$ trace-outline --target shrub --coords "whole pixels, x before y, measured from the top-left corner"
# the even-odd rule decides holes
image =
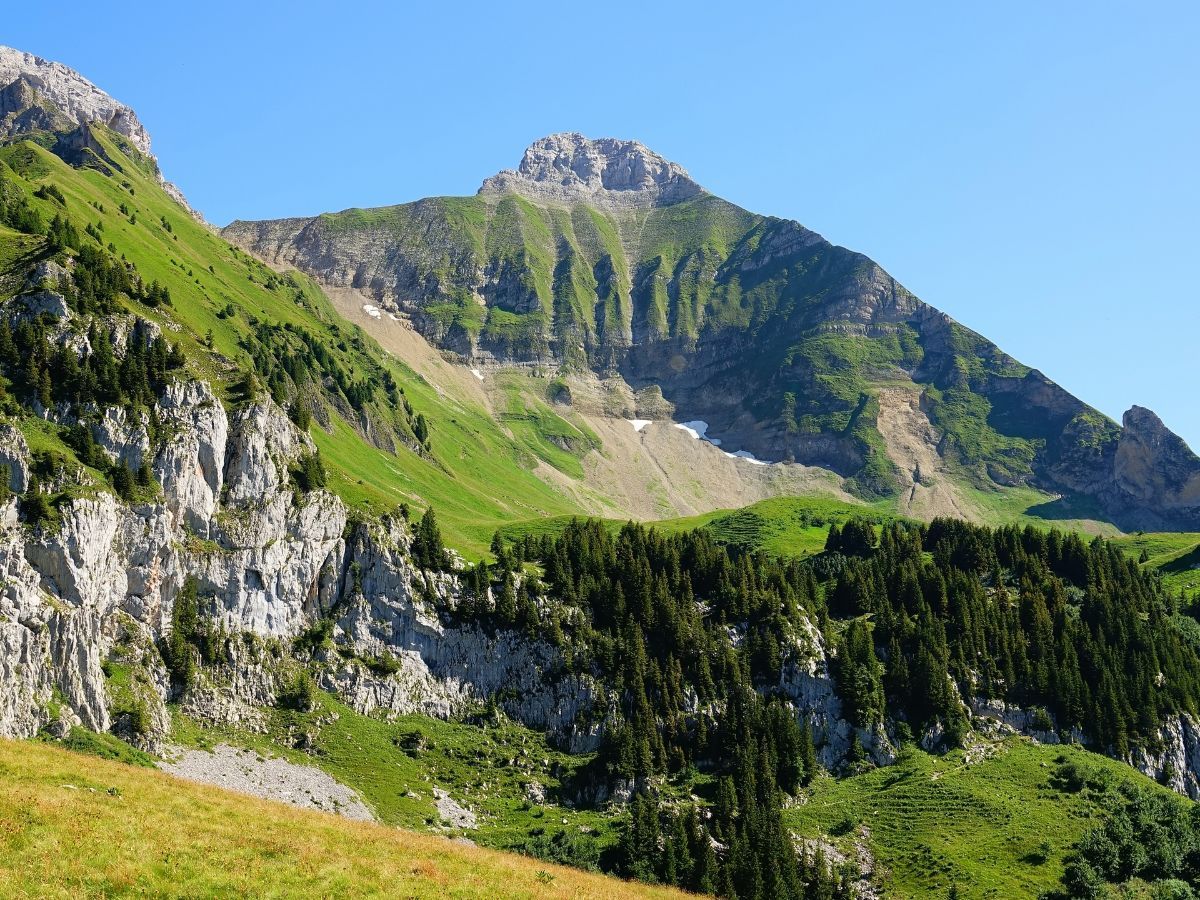
[[[326,483],[326,473],[318,450],[310,454],[304,454],[299,457],[291,472],[294,485],[300,493],[306,494],[324,487]]]
[[[310,712],[316,707],[317,687],[308,670],[301,668],[296,673],[284,689],[279,692],[277,700],[279,707],[286,709],[290,709],[301,712]]]

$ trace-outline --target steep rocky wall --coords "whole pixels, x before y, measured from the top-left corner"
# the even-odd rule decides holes
[[[172,438],[154,457],[151,469],[163,488],[159,501],[127,507],[106,491],[92,490],[64,505],[55,528],[31,529],[19,522],[15,497],[0,512],[0,735],[29,737],[48,725],[79,724],[100,731],[118,725],[103,666],[106,660],[133,660],[151,723],[166,728],[163,706],[171,690],[153,645],[170,629],[173,602],[189,574],[196,577],[203,613],[226,633],[286,643],[322,616],[335,619],[334,641],[362,659],[392,657],[402,664],[394,674],[379,675],[337,653],[324,654],[321,682],[363,712],[417,710],[448,718],[473,701],[495,696],[508,713],[532,726],[551,730],[576,750],[594,747],[598,731],[585,718],[598,693],[588,679],[564,674],[557,650],[514,633],[493,633],[448,625],[442,614],[456,606],[461,586],[453,574],[421,572],[411,564],[408,527],[401,521],[347,528],[347,510],[338,498],[322,490],[300,498],[289,484],[288,464],[313,445],[269,399],[230,415],[206,385],[175,384],[161,397],[157,412]],[[256,725],[257,708],[275,701],[281,675],[260,652],[232,641],[226,660],[202,675],[181,701],[188,712],[204,720]],[[28,483],[29,451],[18,429],[0,428],[0,462],[9,465],[11,487],[21,491]],[[106,415],[104,446],[115,460],[130,445],[149,453],[142,423]]]
[[[299,496],[290,483],[288,465],[314,446],[269,399],[230,413],[203,383],[176,383],[159,399],[156,416],[171,436],[163,448],[151,448],[143,420],[115,413],[101,418],[99,443],[113,459],[146,458],[163,490],[155,502],[127,506],[105,491],[91,488],[62,507],[60,524],[35,530],[20,523],[14,498],[0,512],[0,735],[28,737],[48,726],[59,731],[73,724],[122,733],[152,747],[169,724],[165,711],[172,687],[155,645],[171,628],[173,605],[188,576],[195,577],[202,616],[229,637],[221,659],[206,666],[179,701],[188,714],[211,723],[263,727],[262,708],[273,704],[292,669],[290,641],[322,618],[331,621],[334,649],[321,648],[313,655],[320,683],[363,713],[424,713],[447,718],[488,697],[518,721],[549,732],[572,751],[595,749],[611,699],[590,677],[566,672],[558,649],[520,634],[456,625],[452,615],[463,590],[456,574],[420,571],[411,561],[409,527],[401,520],[351,524],[341,500],[322,490]],[[843,756],[851,730],[841,717],[825,647],[817,629],[801,636],[781,684],[801,715],[812,720],[830,766]],[[29,484],[29,451],[18,429],[0,427],[0,463],[9,464],[11,486],[20,491]],[[114,662],[132,670],[131,687],[151,733],[130,735],[129,700],[115,695],[104,668]],[[877,741],[864,731],[863,744],[874,751]],[[390,659],[389,672],[366,663]]]

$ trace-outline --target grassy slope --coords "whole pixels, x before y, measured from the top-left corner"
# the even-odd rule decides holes
[[[782,555],[808,556],[823,550],[831,523],[844,523],[849,517],[895,518],[894,514],[878,504],[873,506],[859,505],[821,497],[782,497],[760,501],[740,509],[717,510],[697,515],[654,521],[653,527],[668,533],[679,533],[701,528],[711,531],[719,542]],[[560,516],[514,523],[501,529],[501,533],[512,540],[526,535],[557,534],[576,517]],[[624,525],[625,519],[603,519],[608,528],[615,532]]]
[[[823,551],[830,524],[843,524],[850,516],[866,517],[881,521],[898,518],[894,504],[886,499],[870,504],[858,504],[822,497],[781,497],[760,501],[739,509],[717,510],[699,515],[655,521],[653,527],[672,533],[701,528],[711,531],[720,542],[779,555],[807,556]],[[1032,514],[1028,511],[1044,500],[1044,495],[1030,489],[1015,489],[1011,494],[989,495],[989,522],[996,525],[1010,522],[1044,528],[1054,527],[1094,534],[1096,523],[1081,519],[1049,520]],[[511,539],[527,534],[558,534],[572,519],[570,515],[512,523],[500,530]],[[605,519],[610,528],[617,531],[624,522],[619,519]],[[1184,539],[1190,536],[1159,536]],[[1116,530],[1108,529],[1101,532],[1108,535]]]
[[[195,371],[218,386],[227,386],[237,375],[230,361],[244,358],[238,339],[250,330],[249,316],[276,323],[292,323],[346,345],[339,357],[347,369],[361,369],[369,355],[390,369],[413,406],[431,422],[434,461],[402,449],[394,455],[362,441],[348,423],[336,416],[329,434],[314,425],[313,434],[331,472],[331,487],[353,506],[371,513],[389,512],[401,502],[436,506],[447,539],[471,556],[482,552],[497,524],[515,519],[572,512],[574,504],[531,473],[539,458],[565,469],[576,460],[529,428],[516,430],[514,440],[483,408],[449,400],[419,375],[381,350],[368,335],[340,318],[316,285],[296,274],[300,290],[265,287],[274,277],[270,270],[195,221],[161,191],[152,175],[138,167],[101,133],[100,140],[123,170],[110,177],[91,169],[73,169],[41,147],[26,142],[1,150],[0,158],[23,179],[27,194],[39,184],[54,182],[67,197],[67,211],[81,229],[89,222],[102,224],[104,243],[110,242],[135,265],[146,280],[158,280],[172,291],[173,308],[156,310],[134,305],[133,312],[166,325],[171,339],[181,341]],[[0,289],[17,289],[17,275],[27,267],[34,243],[5,229],[0,235]],[[33,200],[47,219],[62,210],[52,201]],[[216,353],[209,353],[200,340],[211,329]],[[238,312],[227,319],[216,314],[230,303]],[[123,203],[130,215],[119,212]]]
[[[1168,589],[1190,595],[1200,591],[1200,533],[1138,533],[1121,537],[1116,543],[1133,556],[1139,559],[1144,549],[1150,559],[1142,565],[1160,571]]]
[[[505,897],[558,897],[677,896],[681,894],[622,882],[525,858],[468,846],[442,838],[305,811],[175,779],[157,772],[95,759],[38,743],[0,741],[0,894],[12,897],[188,896]]]
[[[1166,791],[1119,762],[1070,747],[1045,747],[1015,736],[998,745],[993,755],[968,765],[961,750],[939,757],[908,749],[896,765],[843,779],[820,778],[813,784],[808,802],[789,811],[788,824],[807,837],[821,836],[850,854],[855,840],[863,841],[863,826],[889,897],[945,897],[955,883],[962,898],[1031,897],[1057,886],[1066,853],[1085,831],[1097,824],[1106,807],[1104,796],[1090,788],[1074,794],[1055,787],[1054,775],[1062,756],[1113,782],[1133,779],[1153,789]],[[1043,842],[1049,842],[1049,853],[1042,859]]]
[[[550,748],[542,734],[509,722],[481,725],[444,721],[417,714],[397,717],[392,721],[360,715],[331,695],[321,693],[315,710],[309,713],[270,709],[266,734],[230,729],[204,728],[176,714],[173,739],[186,746],[202,749],[225,743],[321,768],[340,782],[354,789],[382,822],[412,829],[442,828],[435,811],[432,789],[435,785],[478,815],[478,828],[461,834],[489,847],[514,848],[540,829],[552,834],[559,829],[594,835],[601,849],[615,843],[614,817],[592,810],[573,810],[551,805],[563,780],[592,760],[590,755],[572,756]],[[533,781],[544,787],[549,803],[545,806],[528,803],[525,787]],[[292,749],[295,732],[312,733],[314,750],[311,755]]]

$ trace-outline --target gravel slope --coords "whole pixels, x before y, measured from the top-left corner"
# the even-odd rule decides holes
[[[158,765],[162,770],[175,776],[305,808],[331,812],[356,820],[371,821],[375,817],[354,792],[319,769],[300,765],[278,758],[262,758],[252,751],[241,750],[225,745],[218,745],[211,751],[176,748],[168,753],[168,759]]]

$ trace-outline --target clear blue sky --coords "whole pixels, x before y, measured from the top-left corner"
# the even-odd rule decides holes
[[[530,140],[560,130],[636,138],[685,166],[705,187],[752,210],[797,219],[833,240],[874,257],[909,288],[1116,418],[1132,403],[1148,406],[1200,450],[1200,403],[1196,403],[1200,248],[1200,2],[918,3],[747,3],[708,7],[695,3],[381,4],[345,1],[337,4],[172,4],[22,3],[5,10],[0,41],[71,65],[140,112],[166,173],[214,223],[401,202],[432,194],[472,194],[485,176],[516,163]]]

